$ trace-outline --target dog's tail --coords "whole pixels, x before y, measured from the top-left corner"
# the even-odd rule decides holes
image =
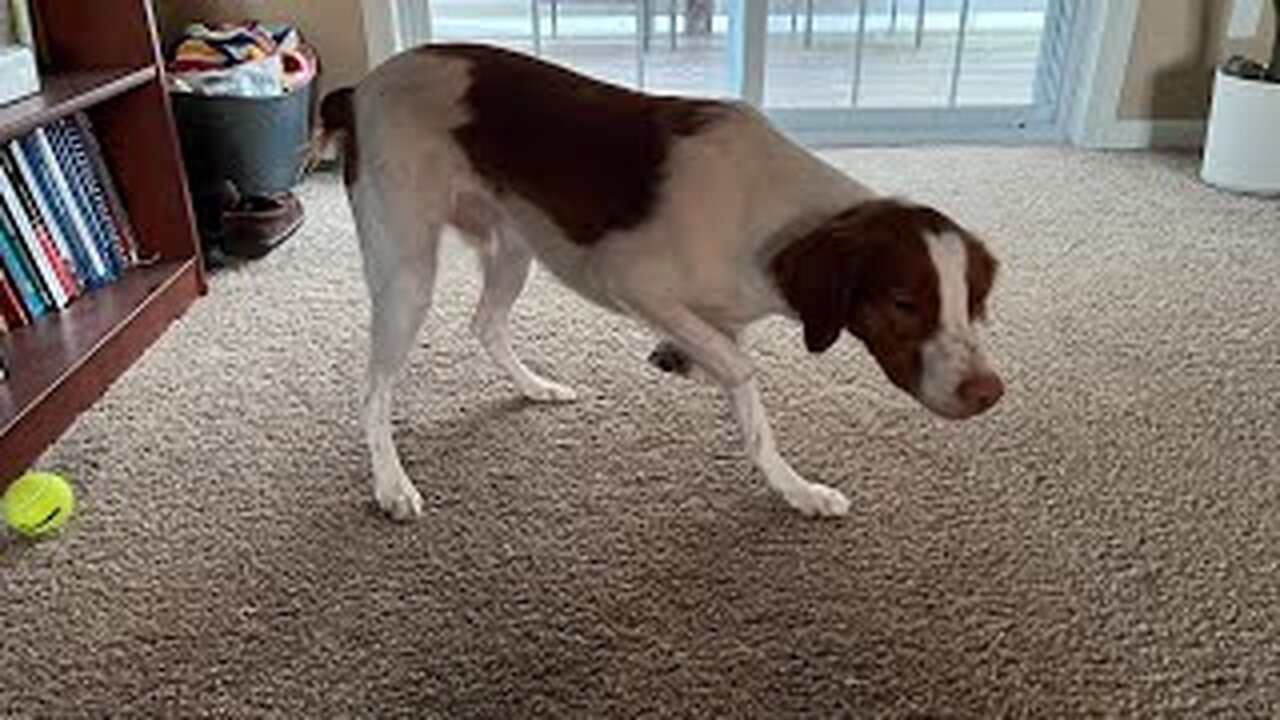
[[[354,181],[356,166],[354,91],[350,86],[330,91],[323,99],[320,108],[320,125],[314,132],[308,147],[306,165],[308,169],[313,169],[325,162],[326,153],[331,146],[335,147],[343,167],[344,177],[349,184]]]

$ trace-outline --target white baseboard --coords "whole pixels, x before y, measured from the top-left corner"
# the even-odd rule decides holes
[[[1099,149],[1125,149],[1168,148],[1185,149],[1202,147],[1206,131],[1206,120],[1116,120],[1090,129],[1084,138],[1080,138],[1078,144],[1083,147]]]

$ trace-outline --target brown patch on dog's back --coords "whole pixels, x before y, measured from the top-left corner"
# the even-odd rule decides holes
[[[476,171],[499,196],[512,192],[544,211],[575,244],[592,245],[610,232],[637,227],[651,215],[657,203],[672,143],[678,138],[697,134],[732,111],[730,105],[714,101],[652,96],[604,83],[525,55],[493,47],[460,44],[425,46],[420,52],[463,59],[470,63],[470,81],[464,100],[471,120],[452,132]]]

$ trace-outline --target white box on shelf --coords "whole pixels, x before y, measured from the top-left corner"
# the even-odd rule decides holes
[[[40,88],[39,77],[34,53],[27,47],[20,45],[0,46],[0,105],[14,101],[38,92]]]

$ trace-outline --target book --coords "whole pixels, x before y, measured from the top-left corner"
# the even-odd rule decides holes
[[[33,218],[28,214],[26,205],[20,195],[20,187],[15,186],[14,179],[21,181],[7,153],[0,151],[0,199],[8,211],[8,216],[20,239],[32,264],[37,269],[36,278],[49,298],[52,308],[64,308],[71,299],[53,262],[56,255],[51,242],[40,225],[38,218]]]
[[[52,204],[61,206],[61,214],[69,227],[64,227],[64,233],[72,246],[79,244],[80,256],[87,256],[88,266],[83,274],[92,279],[91,287],[102,286],[115,278],[115,271],[109,257],[105,260],[96,235],[96,227],[91,231],[89,222],[82,213],[80,204],[68,180],[69,163],[64,163],[55,153],[45,128],[38,128],[25,139],[30,141],[33,167],[48,181]]]
[[[75,134],[74,126],[67,119],[60,119],[45,128],[47,136],[67,179],[69,187],[105,262],[109,265],[111,274],[117,277],[127,266],[126,258],[122,254],[106,202],[97,196],[100,195],[93,169]]]
[[[0,309],[8,328],[21,325],[67,306],[79,293],[110,283],[137,260],[137,251],[127,217],[86,114],[80,113],[73,117],[60,118],[21,137],[0,143],[0,279],[4,280]]]
[[[101,147],[98,142],[88,115],[83,112],[77,112],[69,119],[74,131],[69,135],[78,147],[93,170],[89,175],[93,180],[94,190],[105,209],[104,217],[109,218],[115,231],[119,251],[127,267],[138,263],[139,257],[139,248],[133,235],[126,211],[114,184]]]
[[[36,178],[17,139],[9,142],[4,160],[12,171],[10,176],[11,183],[26,212],[26,217],[49,260],[56,281],[61,288],[61,295],[66,297],[66,302],[59,300],[58,307],[65,307],[68,302],[80,293],[82,286],[69,250],[58,223],[47,203],[44,193],[40,192]]]
[[[78,240],[76,229],[55,187],[50,170],[43,163],[34,132],[10,142],[9,149],[16,165],[36,206],[34,213],[42,219],[46,228],[75,283],[74,296],[85,290],[104,285],[103,278],[98,275],[83,243]]]
[[[0,202],[0,267],[21,301],[26,322],[42,316],[48,311],[50,301],[41,288],[35,274],[36,270],[27,257],[21,238],[9,218],[3,202]]]
[[[0,325],[0,329],[6,330],[26,324],[27,319],[23,304],[18,295],[17,291],[4,272],[0,272]]]
[[[4,273],[0,271],[0,323],[6,331],[27,324],[28,320],[24,307],[16,289]]]

